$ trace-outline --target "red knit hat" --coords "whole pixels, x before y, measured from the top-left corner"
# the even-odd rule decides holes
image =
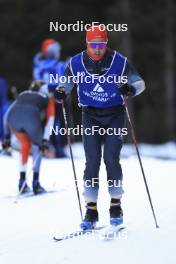
[[[97,25],[96,26],[92,26],[87,29],[86,32],[86,41],[89,42],[93,40],[94,39],[98,38],[102,38],[103,40],[103,41],[107,42],[108,40],[107,34],[107,30],[106,30],[105,26]]]
[[[44,55],[47,51],[49,46],[53,44],[57,43],[57,41],[53,39],[47,39],[43,41],[41,46],[41,50]]]

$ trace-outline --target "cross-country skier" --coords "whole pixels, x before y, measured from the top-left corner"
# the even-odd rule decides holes
[[[82,72],[83,79],[77,78],[77,89],[79,104],[82,108],[82,121],[84,129],[91,128],[95,126],[105,129],[110,128],[118,130],[125,127],[125,123],[126,113],[124,105],[123,96],[135,96],[141,93],[145,88],[145,83],[137,72],[129,63],[126,57],[118,52],[107,47],[108,38],[106,29],[101,26],[93,26],[86,31],[86,39],[87,49],[71,58],[68,66],[64,74],[71,81],[70,76],[77,76]],[[123,223],[123,212],[121,206],[121,200],[123,193],[122,182],[123,178],[121,166],[119,161],[120,157],[120,153],[122,146],[122,135],[108,134],[102,135],[98,132],[88,135],[84,132],[83,141],[86,159],[84,175],[84,195],[87,209],[84,220],[81,224],[81,229],[88,229],[93,228],[98,220],[97,202],[99,185],[98,180],[102,152],[101,145],[104,144],[104,149],[103,156],[106,167],[109,193],[111,198],[110,205],[110,225],[118,225]],[[55,96],[56,100],[64,101],[66,96],[71,93],[75,83],[69,81],[59,85],[55,92]],[[117,86],[118,78],[126,77],[127,82]],[[117,78],[114,83],[110,77],[116,76]],[[102,77],[106,80],[102,83]]]
[[[6,136],[4,141],[2,145],[4,149],[10,147],[10,132],[14,134],[20,143],[20,151],[21,155],[20,166],[20,177],[18,186],[20,191],[23,185],[25,185],[21,193],[25,193],[29,191],[29,188],[26,182],[26,168],[29,155],[32,150],[33,158],[33,181],[32,185],[34,194],[39,194],[45,192],[45,189],[40,185],[39,178],[39,173],[42,156],[42,151],[46,153],[49,147],[50,126],[53,126],[55,112],[54,103],[55,105],[54,98],[49,96],[48,88],[46,84],[42,81],[33,81],[28,90],[21,93],[10,107],[7,112],[5,118],[5,130]]]
[[[33,79],[36,80],[41,80],[45,81],[48,85],[48,88],[50,92],[54,92],[55,89],[58,85],[58,79],[60,79],[56,77],[61,77],[65,71],[66,65],[63,61],[60,60],[61,48],[61,46],[59,42],[54,39],[50,38],[44,40],[41,45],[41,51],[36,54],[33,61]],[[65,157],[65,155],[61,142],[61,135],[57,136],[57,138],[54,134],[52,137],[55,150],[56,157]],[[54,126],[60,127],[61,123],[58,115],[56,115],[55,119]],[[56,107],[56,112],[59,113],[59,108],[57,104]]]

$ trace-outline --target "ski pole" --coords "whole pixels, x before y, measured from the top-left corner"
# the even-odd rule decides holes
[[[131,135],[133,143],[135,146],[139,162],[143,177],[145,185],[149,200],[150,204],[154,219],[156,227],[157,228],[159,228],[159,225],[158,225],[154,209],[152,202],[151,196],[149,190],[146,178],[144,171],[143,165],[142,162],[139,151],[138,144],[136,138],[135,132],[131,119],[130,114],[128,108],[126,96],[122,97],[124,98],[124,105],[126,110],[127,116],[131,131]]]
[[[81,202],[80,198],[79,189],[77,185],[77,179],[75,166],[74,161],[72,149],[71,144],[71,138],[68,132],[68,126],[66,110],[64,105],[64,101],[57,101],[57,100],[55,101],[59,104],[61,104],[62,108],[63,115],[64,119],[64,123],[67,133],[67,139],[70,153],[72,165],[73,172],[74,178],[76,185],[75,183],[76,190],[79,206],[79,208],[81,216],[81,220],[83,219],[83,215],[81,206]]]
[[[37,162],[40,157],[41,153],[39,153],[35,159],[31,168],[27,174],[25,179],[16,197],[14,201],[14,203],[17,203],[21,194],[23,191],[26,184],[27,180],[31,174],[33,170],[33,169],[37,163]]]

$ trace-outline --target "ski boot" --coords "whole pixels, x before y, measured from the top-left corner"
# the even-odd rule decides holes
[[[23,179],[21,179],[20,178],[18,187],[20,194],[25,194],[30,192],[31,191],[26,182],[25,181],[27,180]]]
[[[95,228],[96,224],[97,220],[98,222],[98,217],[97,204],[93,202],[89,202],[88,204],[87,202],[86,208],[87,208],[84,220],[82,222],[80,225],[80,226],[82,230],[86,230]]]
[[[32,184],[33,190],[33,191],[35,195],[42,194],[46,193],[46,190],[41,186],[39,181],[38,180],[34,180]]]
[[[111,201],[111,205],[109,210],[110,214],[110,224],[114,226],[121,225],[123,222],[123,211],[122,211],[120,199],[118,199],[112,198]]]

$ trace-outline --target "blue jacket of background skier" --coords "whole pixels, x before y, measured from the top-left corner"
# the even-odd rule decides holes
[[[7,98],[7,94],[8,86],[6,80],[5,80],[2,78],[0,78],[0,139],[3,139],[4,138],[3,119],[4,115],[7,110],[9,106],[9,103]]]
[[[84,54],[80,53],[72,57],[70,65],[71,65],[72,73],[74,76],[78,76],[80,73],[84,75],[83,79],[77,83],[77,90],[79,102],[79,105],[84,106],[90,106],[99,108],[103,108],[110,107],[123,104],[123,99],[119,92],[117,88],[117,81],[119,77],[122,77],[123,73],[126,63],[126,57],[122,56],[120,53],[114,52],[112,62],[110,68],[106,71],[104,75],[101,75],[95,78],[87,71],[84,65],[83,60],[83,55]],[[112,81],[113,79],[112,77],[110,83],[108,76],[111,77],[116,76],[116,82]],[[91,82],[87,82],[88,78],[86,77],[90,77]]]
[[[46,82],[48,84],[49,88],[51,91],[55,89],[59,82],[56,82],[58,81],[53,79],[55,78],[50,78],[51,73],[57,80],[56,76],[60,77],[61,76],[62,76],[65,70],[66,66],[65,62],[59,61],[55,58],[42,58],[42,57],[41,53],[37,53],[33,61],[33,79],[36,80],[42,80]]]

